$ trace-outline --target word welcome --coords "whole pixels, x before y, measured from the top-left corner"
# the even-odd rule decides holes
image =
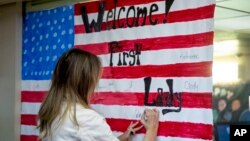
[[[118,0],[114,0],[114,8],[109,10],[104,18],[105,6],[109,3],[105,3],[105,1],[101,1],[99,4],[99,8],[98,13],[97,20],[93,20],[89,23],[89,19],[86,6],[81,6],[80,9],[83,22],[86,33],[96,32],[100,32],[103,23],[105,18],[106,22],[113,20],[112,21],[111,25],[106,25],[108,30],[119,28],[144,26],[146,22],[147,17],[149,17],[149,24],[154,25],[158,24],[158,19],[153,19],[152,15],[159,10],[159,9],[158,5],[154,3],[150,5],[149,9],[146,8],[148,7],[131,6],[127,7],[127,8],[123,6],[118,8],[118,11],[117,8],[117,4]],[[167,22],[166,18],[172,5],[174,1],[175,0],[165,0],[165,19],[162,19],[164,24],[165,23]],[[125,19],[122,23],[120,18],[121,14],[125,14],[126,15]],[[128,17],[132,16],[132,18]],[[141,18],[142,20],[139,19]]]

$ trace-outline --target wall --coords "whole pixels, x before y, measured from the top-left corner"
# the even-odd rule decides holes
[[[238,56],[240,62],[239,71],[239,76],[243,82],[250,81],[250,36],[249,38],[243,39],[240,40],[240,47],[239,51],[240,49]]]
[[[239,82],[246,82],[250,81],[250,40],[250,36],[245,34],[244,35],[246,36],[240,36],[240,37],[228,40],[218,41],[217,43],[223,42],[225,41],[239,41],[237,42],[239,43],[235,44],[236,49],[234,52],[231,47],[235,45],[225,44],[221,44],[221,45],[217,47],[217,49],[214,48],[214,64],[220,62],[237,62],[239,63],[238,68],[238,74]],[[222,66],[222,70],[229,71],[233,71],[229,68],[223,68]],[[227,73],[223,74],[226,75]],[[233,42],[231,43],[234,44]],[[232,52],[229,51],[231,50]]]
[[[19,141],[20,133],[20,100],[21,78],[21,50],[22,46],[21,42],[22,38],[22,8],[21,3],[11,3],[13,4],[0,5],[0,141]]]

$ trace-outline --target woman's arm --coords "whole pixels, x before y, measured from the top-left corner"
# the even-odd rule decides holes
[[[135,126],[139,123],[137,122],[135,123],[131,122],[127,130],[121,135],[117,138],[121,141],[128,141],[131,136],[132,135],[139,130],[144,126],[146,129],[146,133],[144,137],[143,141],[155,141],[157,135],[159,123],[159,113],[155,108],[154,110],[146,109],[144,112],[144,113],[141,118],[141,120],[142,126],[137,127]]]
[[[128,128],[123,134],[118,137],[119,140],[122,141],[128,141],[128,139],[129,139],[131,135],[135,134],[135,132],[136,132],[142,128],[143,126],[144,125],[137,127],[135,126],[138,125],[139,122],[134,123],[132,122],[131,122]]]
[[[144,113],[141,118],[141,122],[144,126],[146,129],[146,133],[144,137],[143,141],[155,141],[157,135],[159,123],[159,113],[155,108],[154,110],[146,109]]]

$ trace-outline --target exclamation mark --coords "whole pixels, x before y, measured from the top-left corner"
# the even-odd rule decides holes
[[[167,17],[171,7],[174,1],[175,0],[165,0],[165,20],[164,18],[163,23],[167,23]]]

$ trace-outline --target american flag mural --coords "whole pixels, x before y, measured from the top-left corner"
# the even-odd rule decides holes
[[[22,104],[21,115],[21,141],[37,141],[38,134],[36,117],[41,103],[48,90],[55,63],[62,53],[73,47],[82,49],[98,55],[102,61],[103,71],[102,77],[96,89],[96,93],[90,102],[93,108],[105,117],[115,135],[119,135],[126,130],[131,121],[138,121],[145,108],[157,108],[160,112],[160,123],[158,132],[157,141],[203,141],[212,140],[213,121],[212,116],[212,70],[213,48],[213,20],[215,4],[215,0],[126,0],[104,0],[59,7],[52,9],[26,13],[24,19],[22,73],[22,85],[21,100]],[[133,141],[141,141],[146,130],[141,130],[133,137]]]

